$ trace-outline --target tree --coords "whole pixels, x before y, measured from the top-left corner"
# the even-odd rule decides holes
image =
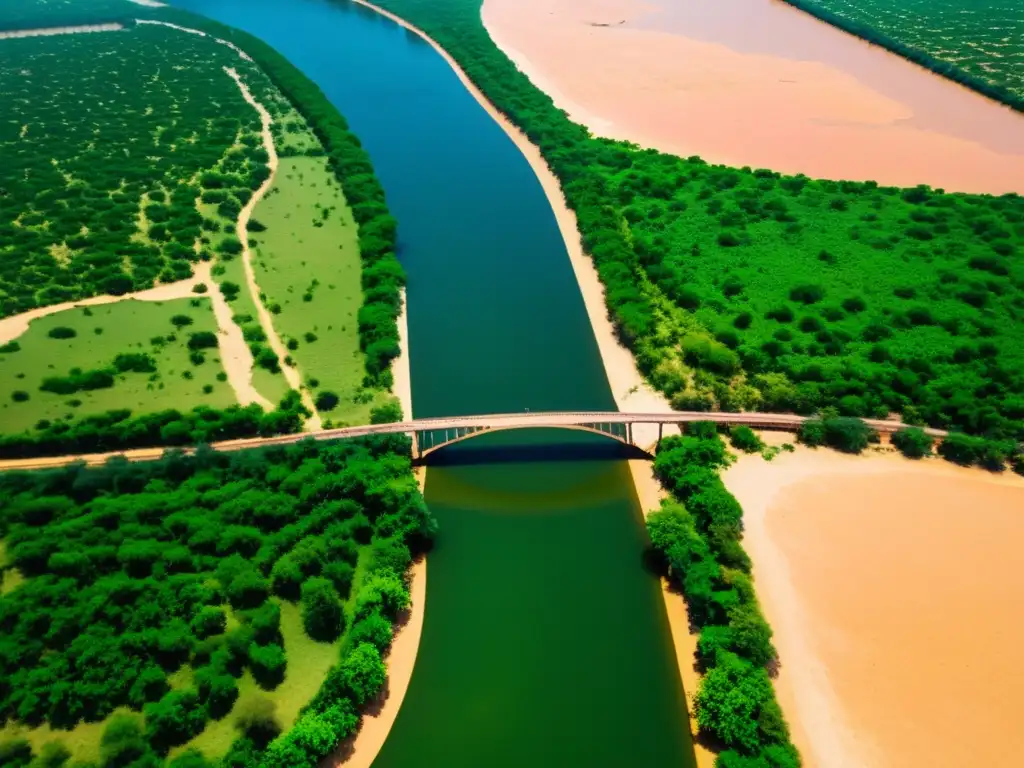
[[[723,651],[718,654],[716,664],[704,676],[694,700],[696,715],[699,727],[722,741],[726,745],[747,754],[754,754],[761,745],[758,720],[762,707],[773,698],[771,683],[765,671],[741,659],[733,653]]]
[[[403,414],[401,404],[395,399],[382,404],[372,409],[370,413],[370,420],[371,424],[381,424],[399,422],[403,420]]]
[[[730,433],[730,441],[733,447],[748,453],[755,453],[760,451],[764,446],[764,444],[754,431],[749,427],[744,425],[738,425],[731,428]]]
[[[240,700],[235,708],[234,725],[238,730],[258,744],[266,745],[281,732],[281,727],[276,716],[276,703],[271,699],[257,695],[252,695],[244,699]]]
[[[301,590],[303,627],[310,637],[321,642],[332,642],[342,633],[344,622],[344,616],[338,595],[332,583],[327,578],[315,577],[303,583]]]
[[[144,709],[147,738],[159,752],[184,743],[201,732],[208,718],[208,712],[200,702],[198,694],[195,690],[172,690],[157,702],[146,705]]]
[[[283,649],[278,645],[274,643],[263,645],[253,642],[248,648],[248,657],[251,671],[258,684],[265,689],[270,690],[277,687],[284,679],[286,667],[286,659]]]
[[[891,442],[906,457],[916,459],[931,455],[932,451],[933,439],[926,434],[923,429],[916,427],[902,428],[892,435]]]
[[[224,632],[226,627],[226,616],[222,608],[214,606],[205,606],[200,611],[192,620],[191,624],[191,628],[196,637],[202,639],[216,634],[220,634]]]
[[[336,408],[340,401],[339,396],[334,392],[327,390],[322,390],[317,395],[315,401],[316,408],[321,411],[330,411]]]
[[[0,743],[0,765],[13,768],[25,768],[32,760],[32,749],[30,744],[27,739],[21,738],[13,738]]]
[[[375,697],[382,690],[387,677],[386,669],[377,648],[368,643],[361,643],[354,648],[342,662],[340,666],[340,674],[346,688],[356,706],[361,706]]]

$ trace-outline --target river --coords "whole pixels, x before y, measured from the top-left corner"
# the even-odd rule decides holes
[[[617,443],[569,432],[522,431],[478,438],[438,453],[427,475],[425,495],[442,528],[429,562],[427,607],[421,644],[409,690],[375,768],[421,767],[685,766],[694,764],[683,693],[658,582],[641,564],[645,540],[635,488]],[[349,121],[371,156],[399,225],[399,256],[409,275],[407,296],[414,414],[418,417],[529,410],[614,409],[614,403],[582,298],[551,208],[529,164],[430,45],[373,12],[347,3],[316,0],[177,0],[176,4],[255,34],[272,45],[315,81]]]

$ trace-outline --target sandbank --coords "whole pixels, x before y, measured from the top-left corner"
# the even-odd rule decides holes
[[[567,0],[554,6],[546,0],[485,0],[481,17],[493,40],[538,87],[546,91],[560,108],[599,135],[633,142],[680,156],[699,155],[709,161],[834,179],[873,180],[889,185],[913,186],[921,182],[953,191],[1002,193],[1024,191],[1024,116],[891,53],[845,33],[790,6],[770,0],[722,0],[713,4],[694,0]]]
[[[1024,598],[1024,572],[1017,565],[1024,528],[1024,479],[1011,474],[995,475],[933,459],[915,462],[889,451],[864,457],[798,446],[794,453],[781,453],[770,464],[757,455],[743,455],[722,477],[744,509],[744,544],[753,561],[759,600],[774,631],[781,664],[775,688],[806,764],[828,766],[920,766],[1007,765],[1021,762],[1012,736],[1024,710],[1015,692],[1024,681],[1024,667],[1016,651],[1024,640],[1024,625],[1016,608]]]
[[[121,23],[103,23],[105,24],[69,26],[16,30],[0,31],[0,39],[9,39],[29,37],[101,32],[110,31],[119,31],[125,29]]]

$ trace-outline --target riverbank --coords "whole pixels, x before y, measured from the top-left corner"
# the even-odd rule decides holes
[[[376,705],[370,704],[364,713],[360,729],[351,742],[343,747],[338,754],[328,759],[327,764],[333,767],[340,766],[347,768],[370,768],[384,744],[397,716],[408,689],[420,644],[425,614],[427,574],[427,558],[423,558],[411,565],[409,579],[411,604],[405,624],[398,629],[386,658],[387,680]],[[417,475],[422,493],[425,482],[425,472],[419,471]]]
[[[0,40],[30,37],[69,34],[91,33],[111,31],[120,31],[125,28],[121,23],[104,23],[106,24],[84,25],[42,28],[18,30],[0,31]]]
[[[713,7],[689,1],[668,6],[659,0],[570,0],[553,10],[544,0],[484,0],[481,20],[494,41],[528,77],[574,119],[601,136],[631,141],[683,157],[696,154],[713,163],[756,167],[833,179],[874,180],[887,185],[912,186],[922,183],[955,191],[1000,193],[1024,190],[1024,116],[891,53],[853,37],[790,6],[765,0],[729,0]],[[745,25],[731,23],[736,17],[748,19]]]
[[[744,510],[744,544],[753,561],[759,600],[773,629],[782,667],[775,684],[796,744],[809,765],[850,766],[1005,764],[1012,744],[1007,738],[1024,709],[1012,696],[1024,674],[1014,651],[1024,636],[1024,625],[1009,608],[1024,599],[1024,578],[1016,567],[1016,543],[1024,533],[1024,480],[1011,474],[995,475],[934,459],[914,462],[891,452],[854,456],[797,446],[795,453],[781,453],[770,464],[757,455],[743,455],[722,477]],[[781,442],[784,436],[768,434],[768,441]]]

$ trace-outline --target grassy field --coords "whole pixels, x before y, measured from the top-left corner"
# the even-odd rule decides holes
[[[199,298],[159,302],[127,301],[88,308],[76,308],[42,318],[32,323],[28,331],[17,340],[19,351],[0,355],[0,420],[6,433],[29,430],[41,420],[58,421],[125,407],[140,414],[170,408],[187,409],[197,405],[224,407],[236,402],[230,386],[217,378],[224,374],[217,347],[201,351],[205,361],[197,365],[191,361],[187,345],[189,333],[217,330],[209,299]],[[76,367],[85,371],[110,367],[120,353],[145,353],[151,356],[157,369],[153,373],[119,372],[112,387],[79,391],[67,396],[39,389],[47,377],[66,376]],[[52,338],[49,334],[58,328],[70,328],[77,334],[72,338]],[[170,319],[179,315],[191,318],[192,324],[178,330]],[[28,400],[17,402],[15,392],[27,392]]]
[[[845,19],[875,28],[892,38],[957,67],[978,78],[1007,88],[1019,97],[1024,97],[1024,17],[1019,0],[810,0],[810,4],[818,6]]]
[[[358,336],[357,314],[363,300],[360,282],[361,269],[356,226],[341,189],[322,157],[282,158],[272,189],[257,208],[253,217],[267,229],[254,235],[258,243],[254,256],[257,279],[272,311],[278,310],[273,320],[306,382],[318,384],[312,390],[328,390],[340,395],[340,406],[321,415],[335,423],[366,423],[370,410],[385,394],[362,388],[364,371]]]

